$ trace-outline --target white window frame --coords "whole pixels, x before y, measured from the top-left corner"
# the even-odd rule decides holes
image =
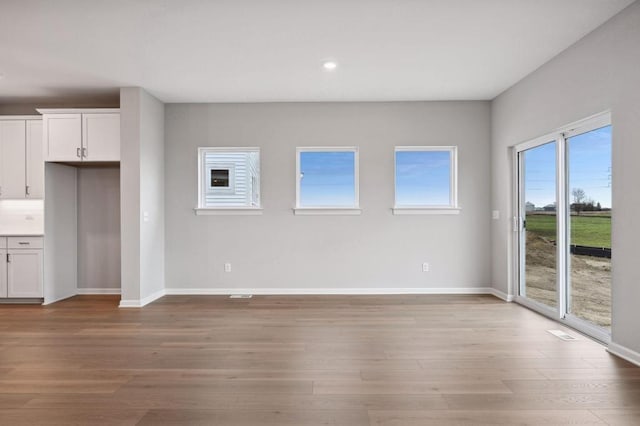
[[[296,204],[293,210],[295,215],[360,215],[361,211],[359,204],[359,148],[356,146],[336,146],[330,147],[325,146],[321,147],[296,147],[296,174],[295,178],[296,186]],[[354,152],[354,182],[355,190],[353,206],[300,206],[300,189],[301,177],[300,162],[301,154],[305,152]]]
[[[263,210],[261,203],[261,163],[261,151],[259,147],[198,147],[198,156],[197,179],[198,197],[197,206],[194,210],[196,215],[261,215]],[[259,202],[257,206],[205,206],[204,202],[206,196],[207,190],[210,186],[205,184],[205,179],[210,179],[210,171],[213,167],[205,167],[204,162],[204,154],[212,152],[255,152],[258,151],[258,163],[260,170],[257,179],[257,183],[259,190]],[[235,193],[235,166],[232,164],[226,164],[221,162],[216,168],[225,169],[230,169],[229,188],[222,187],[213,189],[212,192],[225,193]]]
[[[394,206],[392,209],[394,215],[404,215],[445,214],[459,214],[461,209],[458,203],[458,150],[457,146],[396,146],[394,150]],[[450,203],[447,205],[401,205],[397,204],[397,152],[420,152],[422,151],[427,152],[450,152]]]

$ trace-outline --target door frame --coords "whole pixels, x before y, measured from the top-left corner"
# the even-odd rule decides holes
[[[567,139],[612,124],[610,111],[605,111],[567,125],[545,135],[511,146],[512,166],[512,234],[511,243],[513,248],[512,255],[512,268],[510,292],[515,302],[557,321],[606,344],[611,342],[611,333],[605,329],[569,313],[570,291],[570,248],[569,244],[570,232],[570,222],[568,168],[568,150]],[[521,170],[524,170],[521,153],[551,142],[556,142],[556,205],[557,229],[556,278],[557,308],[550,307],[521,295],[520,291],[524,283],[525,252],[523,238],[523,219],[520,215],[524,210],[524,201],[521,196],[523,185]]]

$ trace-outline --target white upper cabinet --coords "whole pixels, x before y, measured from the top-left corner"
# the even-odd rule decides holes
[[[25,180],[26,176],[25,147],[25,120],[2,120],[0,123],[0,198],[7,199],[14,199],[25,198]]]
[[[43,198],[44,172],[44,165],[42,147],[42,123],[39,118],[28,116],[0,117],[0,199],[21,199],[28,198],[39,199]]]
[[[45,161],[54,162],[79,162],[83,161],[100,162],[116,162],[120,160],[120,115],[118,109],[88,110],[75,109],[71,110],[39,109],[43,116],[43,137],[45,148],[44,153]]]
[[[44,195],[44,164],[43,147],[42,124],[42,120],[26,120],[26,187],[25,194],[27,198],[34,199],[42,199]]]
[[[45,147],[45,157],[46,161],[81,161],[81,153],[82,135],[81,128],[82,118],[81,114],[45,114],[43,117],[43,131]]]
[[[83,147],[83,159],[86,161],[120,161],[120,117],[119,113],[101,113],[97,114],[91,113],[89,114],[82,114],[82,127],[83,135],[82,139]]]

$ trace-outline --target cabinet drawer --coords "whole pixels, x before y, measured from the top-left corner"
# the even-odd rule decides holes
[[[5,237],[0,237],[0,249],[6,249],[7,247],[7,238]]]
[[[7,237],[8,242],[7,249],[39,249],[43,248],[43,237],[24,237]]]

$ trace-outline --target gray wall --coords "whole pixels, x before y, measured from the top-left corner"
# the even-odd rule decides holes
[[[138,305],[141,298],[140,293],[140,228],[141,224],[140,195],[140,88],[122,88],[120,96],[121,151],[120,172],[121,202],[121,306]]]
[[[490,285],[490,203],[490,104],[486,102],[400,102],[394,103],[248,104],[172,104],[166,106],[166,201],[166,283],[168,289],[280,289],[287,291],[322,289],[331,290],[372,288],[391,289],[413,288],[417,289],[486,287]],[[457,145],[459,149],[459,201],[462,208],[460,215],[393,216],[391,212],[394,196],[394,145]],[[361,216],[293,216],[292,209],[295,203],[295,147],[300,146],[328,146],[355,145],[360,147],[360,201],[363,211]],[[257,146],[261,147],[262,197],[264,212],[263,216],[195,216],[193,209],[197,203],[197,150],[198,146]],[[420,265],[427,260],[431,265],[431,272],[423,273]],[[232,272],[224,273],[224,262],[232,263]]]
[[[501,219],[493,222],[492,232],[493,242],[492,279],[496,289],[507,292],[509,280],[509,263],[512,255],[509,241],[511,237],[509,217],[511,213],[511,165],[509,146],[543,135],[559,127],[608,109],[612,109],[613,139],[613,264],[613,322],[612,341],[640,353],[640,311],[637,307],[640,296],[640,270],[637,266],[637,239],[640,234],[640,226],[636,218],[640,204],[640,191],[636,190],[640,178],[640,169],[637,164],[640,154],[638,139],[640,132],[640,4],[636,2],[605,24],[501,95],[492,103],[492,207],[501,211]]]
[[[165,289],[164,269],[165,233],[164,206],[165,200],[164,167],[165,162],[164,153],[164,104],[146,92],[142,90],[140,101],[141,112],[140,119],[140,206],[143,218],[140,236],[140,283],[141,297],[144,298]]]
[[[122,272],[122,306],[136,306],[164,288],[164,134],[164,105],[159,101],[140,88],[123,88],[120,95],[121,105],[121,201]],[[147,212],[148,220],[144,219]]]
[[[90,167],[77,169],[77,180],[78,274],[78,288],[107,289],[120,289],[121,269],[120,222],[120,172],[119,167]]]

